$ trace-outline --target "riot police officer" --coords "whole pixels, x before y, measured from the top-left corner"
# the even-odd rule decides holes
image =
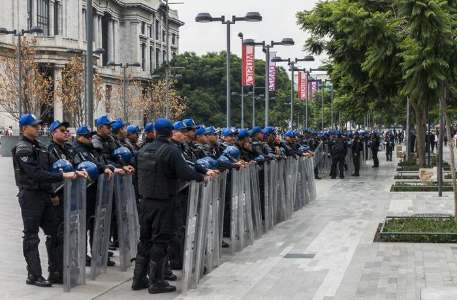
[[[347,145],[342,136],[340,133],[338,133],[336,139],[332,142],[331,147],[331,155],[332,159],[331,172],[331,179],[335,179],[337,175],[337,167],[339,171],[339,177],[344,180],[344,172],[345,158],[347,154]]]
[[[168,119],[159,119],[154,123],[157,136],[153,142],[144,146],[138,153],[138,167],[139,187],[143,200],[140,206],[140,240],[136,259],[132,289],[139,289],[148,286],[149,293],[162,293],[175,291],[176,287],[172,286],[164,279],[167,263],[167,254],[169,245],[176,233],[174,212],[175,208],[175,199],[179,180],[187,181],[192,180],[203,181],[206,177],[193,169],[187,164],[179,150],[170,140],[173,128],[173,124]],[[150,281],[146,283],[146,273],[147,273]]]
[[[70,135],[68,130],[69,124],[68,122],[61,122],[56,120],[50,124],[49,129],[52,139],[48,149],[50,155],[51,163],[53,163],[61,159],[67,160],[69,162],[73,165],[75,164],[74,159],[74,152],[73,147],[69,142]],[[57,235],[63,240],[64,228],[63,200],[64,196],[63,181],[53,185],[53,207],[56,211],[56,216],[58,220],[58,226]],[[55,271],[50,274],[49,279],[52,283],[63,283],[63,273]],[[61,258],[63,259],[63,248],[61,248],[62,254]],[[63,265],[63,261],[61,261],[57,264]]]
[[[358,133],[355,133],[352,143],[351,147],[352,153],[352,157],[354,168],[354,173],[351,175],[356,177],[360,176],[359,174],[360,170],[361,154],[360,154],[363,150],[363,145],[361,141]]]
[[[88,126],[81,126],[76,131],[76,138],[73,144],[74,156],[74,160],[75,166],[85,162],[93,162],[97,167],[98,174],[104,174],[111,178],[115,167],[110,165],[105,165],[103,160],[99,161],[94,154],[94,149],[91,141],[92,137],[95,133],[89,130]],[[97,182],[95,178],[92,178],[92,182],[87,186],[86,197],[86,226],[89,233],[89,241],[88,245],[92,247],[94,231],[97,190]],[[86,266],[90,266],[92,258],[86,255]],[[112,265],[109,259],[107,264]]]
[[[51,199],[53,191],[51,184],[60,182],[65,178],[73,179],[77,176],[86,176],[80,172],[53,173],[49,171],[51,167],[49,153],[45,147],[37,141],[41,123],[33,114],[25,114],[20,117],[19,124],[22,135],[12,151],[16,183],[19,190],[18,196],[24,226],[23,233],[23,252],[27,265],[28,276],[25,283],[42,287],[50,287],[52,283],[42,277],[42,271],[38,247],[39,243],[38,231],[40,226],[47,236],[46,245],[48,255],[49,273],[62,273],[62,266],[58,264],[62,259],[63,254],[61,250],[63,242],[57,234],[58,222],[53,206],[57,203],[57,199]]]
[[[378,152],[379,150],[380,142],[378,134],[375,132],[373,132],[371,138],[371,142],[370,147],[372,152],[373,162],[373,168],[378,168],[379,166]]]
[[[138,145],[139,139],[139,135],[141,131],[139,127],[135,125],[129,125],[127,128],[127,135],[125,139],[124,139],[126,146],[133,152],[131,153],[136,153],[139,149],[139,143]]]
[[[153,122],[150,122],[146,124],[144,130],[144,137],[142,142],[140,148],[144,146],[145,144],[150,143],[155,139],[154,124]]]

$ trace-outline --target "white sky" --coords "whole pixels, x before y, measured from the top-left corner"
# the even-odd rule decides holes
[[[278,51],[277,55],[284,59],[289,58],[302,57],[307,54],[303,50],[307,34],[298,27],[296,17],[296,12],[304,10],[310,10],[319,0],[175,0],[169,2],[184,2],[184,4],[176,4],[170,6],[178,10],[179,18],[186,23],[180,30],[180,52],[190,51],[199,54],[226,50],[226,26],[219,22],[205,23],[195,23],[195,16],[200,12],[208,12],[214,17],[227,16],[243,16],[250,11],[259,11],[263,17],[263,21],[258,23],[238,22],[231,27],[231,34],[232,52],[240,56],[241,50],[241,42],[238,36],[238,32],[243,32],[245,38],[253,38],[257,41],[263,41],[280,40],[284,37],[292,37],[295,41],[295,46],[277,46],[271,51]],[[322,60],[317,57],[314,63],[305,62],[298,65],[300,67],[318,67]],[[256,51],[256,58],[264,59],[264,54],[259,47]]]

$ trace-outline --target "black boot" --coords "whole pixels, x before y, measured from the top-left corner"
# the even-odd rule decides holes
[[[165,259],[166,263],[164,279],[168,281],[175,281],[177,280],[177,276],[173,273],[168,259]]]
[[[53,284],[63,284],[63,277],[62,273],[58,272],[51,272],[48,277],[48,281]]]
[[[34,285],[38,287],[51,287],[52,285],[51,283],[40,275],[41,276],[36,276],[29,274],[26,280],[26,284],[33,285]]]
[[[149,275],[149,286],[148,291],[150,294],[167,293],[176,291],[176,286],[171,286],[168,282],[164,280],[165,265],[162,260],[159,264],[151,260],[149,264],[148,277]]]
[[[140,290],[148,288],[149,284],[147,277],[148,260],[145,257],[137,255],[136,259],[135,260],[135,265],[133,275],[132,290]]]

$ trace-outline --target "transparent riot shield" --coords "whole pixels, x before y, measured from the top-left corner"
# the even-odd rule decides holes
[[[72,287],[85,284],[85,280],[86,244],[86,180],[82,178],[78,178],[73,180],[67,178],[64,182],[64,239],[63,268],[63,287],[65,292],[69,292]]]
[[[126,271],[131,266],[131,262],[136,256],[137,245],[139,240],[138,214],[136,204],[136,198],[132,179],[132,175],[116,175],[115,178],[114,191],[116,204],[118,229],[120,267],[121,271]]]
[[[207,239],[209,204],[211,195],[212,187],[215,181],[210,181],[203,185],[199,203],[198,204],[197,234],[196,238],[196,242],[195,273],[193,278],[195,286],[197,285],[204,273],[205,262],[206,260],[205,256],[207,247]]]
[[[231,186],[232,190],[231,197],[231,203],[230,210],[231,208],[230,223],[230,248],[232,252],[238,251],[240,247],[239,244],[240,239],[239,234],[239,225],[238,218],[239,208],[238,208],[240,201],[240,178],[241,178],[239,170],[231,169]]]
[[[244,171],[243,182],[244,180],[245,194],[245,199],[246,201],[244,207],[246,219],[245,222],[246,233],[247,243],[251,245],[253,244],[255,238],[254,225],[254,216],[252,208],[252,190],[251,192],[252,187],[250,178],[252,173],[251,169],[255,168],[255,164],[250,164]]]
[[[105,272],[108,258],[109,242],[111,222],[114,181],[114,180],[103,175],[99,177],[97,187],[97,196],[95,218],[94,235],[92,248],[91,271],[91,279],[94,280],[100,273]]]
[[[259,238],[262,234],[264,229],[262,221],[262,216],[261,205],[262,205],[260,197],[261,196],[260,191],[259,176],[260,168],[257,164],[253,164],[250,171],[251,195],[251,201],[253,217],[253,225],[255,234],[255,238]]]
[[[186,227],[186,232],[184,249],[183,268],[182,287],[182,291],[185,292],[191,288],[195,288],[196,286],[193,279],[194,278],[196,253],[197,231],[198,211],[200,196],[202,188],[202,183],[192,182],[189,189],[188,204],[188,209]]]

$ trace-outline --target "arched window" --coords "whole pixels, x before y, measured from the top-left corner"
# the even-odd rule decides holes
[[[45,36],[49,35],[49,0],[37,0],[37,26],[41,28],[42,29]]]

